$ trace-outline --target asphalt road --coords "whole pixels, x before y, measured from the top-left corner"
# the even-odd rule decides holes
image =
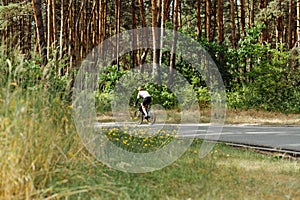
[[[226,142],[239,145],[255,146],[261,148],[265,148],[271,150],[276,150],[296,152],[298,154],[300,154],[300,126],[272,126],[250,125],[224,125],[223,127],[211,128],[210,124],[188,124],[184,125],[172,124],[158,124],[150,126],[146,125],[140,125],[138,126],[130,124],[126,124],[127,127],[135,128],[139,127],[140,128],[151,129],[155,130],[166,129],[172,130],[173,129],[181,130],[180,133],[180,137],[184,138],[187,137],[191,137],[200,138],[208,140],[214,140],[220,142]],[[106,123],[102,124],[97,124],[96,127],[111,127],[122,126],[125,124]]]
[[[249,125],[224,125],[222,131],[218,140],[219,141],[227,142],[252,146],[253,145],[260,147],[264,147],[272,149],[285,150],[289,150],[293,151],[300,152],[300,127],[292,126],[271,126]],[[195,134],[199,137],[204,138],[207,133],[203,133]],[[208,126],[204,127],[200,126],[199,131],[203,130],[207,130]]]

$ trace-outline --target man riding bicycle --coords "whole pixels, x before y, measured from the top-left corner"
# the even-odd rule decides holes
[[[139,93],[138,91],[136,102],[135,100],[134,106],[136,106],[138,102],[139,99],[142,98],[144,99],[142,103],[141,102],[142,111],[144,112],[146,120],[147,118],[148,120],[149,116],[147,112],[147,109],[146,109],[151,102],[151,95],[145,90],[140,86],[138,88]]]

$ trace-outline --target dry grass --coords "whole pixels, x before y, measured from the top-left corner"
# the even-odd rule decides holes
[[[272,165],[272,161],[268,160],[251,160],[251,161],[238,158],[231,158],[233,159],[222,160],[218,161],[217,164],[218,166],[223,167],[235,166],[237,169],[242,170],[249,171],[247,172],[260,171],[266,173],[274,174],[279,173],[285,172],[296,173],[300,171],[300,163],[295,161],[289,162],[285,160],[281,160],[277,162],[281,164],[276,165]]]
[[[287,114],[272,112],[261,111],[251,110],[240,111],[236,110],[227,110],[226,115],[226,123],[235,124],[239,123],[260,124],[281,125],[279,124],[290,125],[300,125],[300,114]]]
[[[226,114],[225,121],[226,124],[253,124],[264,125],[262,124],[269,125],[300,125],[300,114],[288,114],[272,112],[263,111],[249,110],[226,110]],[[158,118],[157,122],[160,123],[181,123],[181,114],[179,110],[168,110],[166,111],[157,111],[157,118]],[[97,118],[99,122],[112,122],[116,120],[111,112],[104,113],[98,114]],[[211,110],[207,109],[202,109],[204,110],[200,110],[200,123],[209,123],[211,119]],[[197,112],[189,113],[189,117],[199,117]],[[161,117],[161,115],[167,115],[166,116]],[[189,120],[192,121],[194,120]]]

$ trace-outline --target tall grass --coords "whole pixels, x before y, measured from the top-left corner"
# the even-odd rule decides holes
[[[1,163],[0,182],[1,188],[0,193],[0,197],[4,199],[11,199],[15,198],[20,199],[31,198],[32,193],[38,195],[38,188],[45,184],[47,180],[46,174],[51,171],[56,162],[60,162],[66,155],[69,149],[67,146],[70,136],[74,130],[71,125],[68,113],[68,109],[60,103],[55,95],[50,95],[45,85],[42,75],[42,71],[36,63],[29,62],[22,58],[17,50],[8,52],[2,46],[0,59],[1,73],[1,80],[0,103],[1,107],[0,114],[0,141],[0,151]]]
[[[4,97],[6,101],[1,111],[1,160],[1,190],[0,195],[8,199],[12,197],[17,197],[21,198],[28,197],[36,192],[37,187],[40,187],[47,182],[47,178],[46,174],[53,169],[55,163],[62,161],[66,155],[69,149],[67,145],[68,139],[72,133],[72,128],[68,123],[69,119],[65,116],[61,116],[61,111],[59,111],[59,104],[50,106],[46,98],[42,92],[36,92],[28,94],[24,94],[18,89],[12,92],[6,92]],[[58,121],[62,121],[64,125],[60,126]],[[38,172],[39,176],[34,175]],[[40,179],[38,182],[36,178]]]
[[[90,170],[95,166],[95,161],[84,149],[77,136],[73,123],[71,114],[70,91],[71,76],[68,74],[57,76],[60,69],[56,62],[50,62],[46,67],[40,67],[38,59],[27,60],[16,50],[7,52],[5,47],[0,47],[0,87],[1,85],[0,97],[0,199],[47,199],[65,197],[71,196],[77,194],[83,194],[93,190],[110,191],[107,185],[111,185],[101,173],[102,181],[88,186],[84,184],[88,178],[90,184],[93,178]]]
[[[2,98],[1,107],[0,148],[0,199],[56,199],[82,196],[85,198],[110,195],[115,196],[122,195],[110,180],[108,175],[106,175],[101,164],[96,161],[84,148],[76,134],[71,117],[71,108],[67,105],[54,97],[49,98],[49,94],[45,91],[40,90],[28,93],[18,89],[13,90],[15,91],[2,93]],[[94,191],[102,191],[97,193]]]

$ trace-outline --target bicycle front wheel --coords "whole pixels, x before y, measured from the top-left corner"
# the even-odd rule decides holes
[[[143,120],[143,116],[141,112],[139,110],[135,110],[132,117],[132,121],[137,124],[142,124]]]

